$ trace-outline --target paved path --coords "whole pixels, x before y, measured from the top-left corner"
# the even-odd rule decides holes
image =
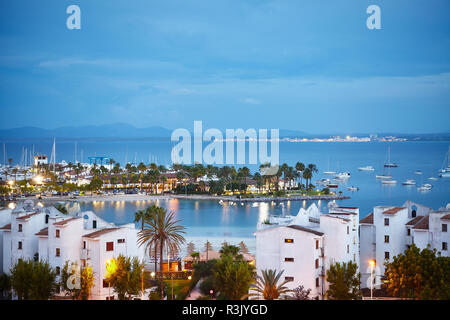
[[[185,299],[188,300],[195,300],[199,297],[202,296],[201,292],[199,287],[202,281],[202,279],[200,279],[197,283],[195,287],[191,290],[190,295]]]

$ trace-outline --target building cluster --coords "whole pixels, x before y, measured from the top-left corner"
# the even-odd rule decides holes
[[[89,265],[93,271],[95,279],[91,294],[92,299],[104,300],[113,296],[113,291],[105,280],[107,276],[107,262],[121,254],[130,257],[138,257],[142,262],[144,258],[144,247],[138,247],[136,243],[138,231],[133,224],[117,226],[111,223],[106,222],[91,211],[81,212],[74,214],[63,214],[53,207],[43,207],[36,205],[29,199],[12,209],[5,209],[0,211],[0,247],[1,251],[0,258],[0,271],[9,274],[11,269],[19,259],[26,260],[31,259],[47,261],[54,270],[59,278],[66,262],[74,263],[82,267]]]
[[[393,261],[394,257],[402,253],[414,243],[417,247],[435,249],[441,256],[449,256],[448,245],[450,239],[448,228],[450,221],[450,204],[446,207],[435,210],[407,200],[402,207],[388,206],[376,206],[371,213],[359,221],[359,209],[354,207],[329,206],[328,213],[322,213],[314,203],[307,210],[301,208],[297,216],[273,216],[260,223],[256,232],[256,265],[258,273],[266,269],[284,270],[283,278],[289,281],[286,285],[292,289],[302,286],[306,289],[311,289],[311,296],[317,299],[325,298],[325,293],[329,287],[326,274],[331,264],[353,262],[357,264],[361,277],[361,288],[369,288],[371,279],[375,284],[381,283],[385,270],[384,263]],[[371,275],[371,260],[376,266]]]

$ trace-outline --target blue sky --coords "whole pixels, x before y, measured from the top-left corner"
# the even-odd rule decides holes
[[[0,2],[0,129],[32,125],[45,128],[123,122],[140,127],[156,126],[192,128],[194,120],[203,120],[204,127],[231,128],[277,128],[298,130],[311,133],[398,132],[441,132],[450,130],[450,5],[449,1],[321,0],[264,1],[260,0],[105,1],[101,0],[71,1],[56,0],[46,1],[5,0]],[[81,7],[81,30],[67,30],[66,25],[66,7],[75,3]],[[381,30],[368,30],[366,26],[366,9],[370,3],[381,7]]]

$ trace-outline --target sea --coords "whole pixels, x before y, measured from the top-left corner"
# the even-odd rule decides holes
[[[450,141],[357,142],[293,142],[281,141],[279,147],[280,162],[294,166],[297,161],[316,164],[319,171],[313,178],[313,183],[321,178],[333,178],[323,171],[350,172],[351,176],[347,181],[338,182],[338,190],[351,199],[339,200],[338,205],[360,207],[360,219],[372,212],[374,206],[383,205],[401,206],[407,199],[437,209],[444,207],[450,202],[450,178],[438,178],[439,170],[446,161],[446,155],[450,145]],[[197,249],[202,249],[206,240],[210,241],[217,250],[224,241],[234,244],[244,241],[250,250],[254,253],[256,224],[271,214],[287,214],[296,215],[301,207],[307,208],[312,201],[292,201],[265,203],[221,204],[217,201],[204,200],[169,199],[171,200],[125,201],[105,201],[80,203],[82,210],[92,210],[105,220],[119,224],[132,223],[136,211],[142,209],[156,201],[160,205],[175,212],[177,217],[186,228],[186,239],[195,243]],[[89,163],[88,157],[100,156],[112,158],[123,165],[125,163],[153,162],[167,166],[171,164],[171,151],[174,144],[165,139],[79,139],[61,139],[56,141],[56,161]],[[24,151],[51,155],[53,139],[28,140],[5,140],[6,154],[3,159],[13,158],[14,164],[23,161]],[[390,148],[390,161],[398,164],[398,168],[390,168],[390,173],[398,183],[394,185],[383,185],[374,175],[384,173],[388,147]],[[429,182],[434,187],[428,192],[419,192],[416,187]],[[407,179],[415,179],[418,186],[405,186],[401,183]],[[326,213],[328,204],[324,201],[314,201]],[[373,166],[375,171],[359,171],[357,167]],[[258,169],[258,165],[248,165],[252,172]],[[358,187],[359,191],[349,191],[347,187]],[[432,176],[438,180],[429,180]]]

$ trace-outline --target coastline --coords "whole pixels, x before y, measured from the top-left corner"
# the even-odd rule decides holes
[[[103,195],[83,196],[79,196],[75,198],[70,198],[66,196],[52,196],[44,197],[41,199],[34,198],[16,199],[20,201],[28,199],[45,203],[51,203],[63,201],[66,202],[83,202],[106,201],[137,201],[160,200],[180,199],[195,200],[225,201],[242,202],[261,202],[284,201],[307,201],[322,200],[327,201],[348,199],[351,197],[340,195],[293,196],[271,197],[243,198],[241,199],[235,196],[223,196],[201,195],[139,195],[132,194],[128,195]]]

